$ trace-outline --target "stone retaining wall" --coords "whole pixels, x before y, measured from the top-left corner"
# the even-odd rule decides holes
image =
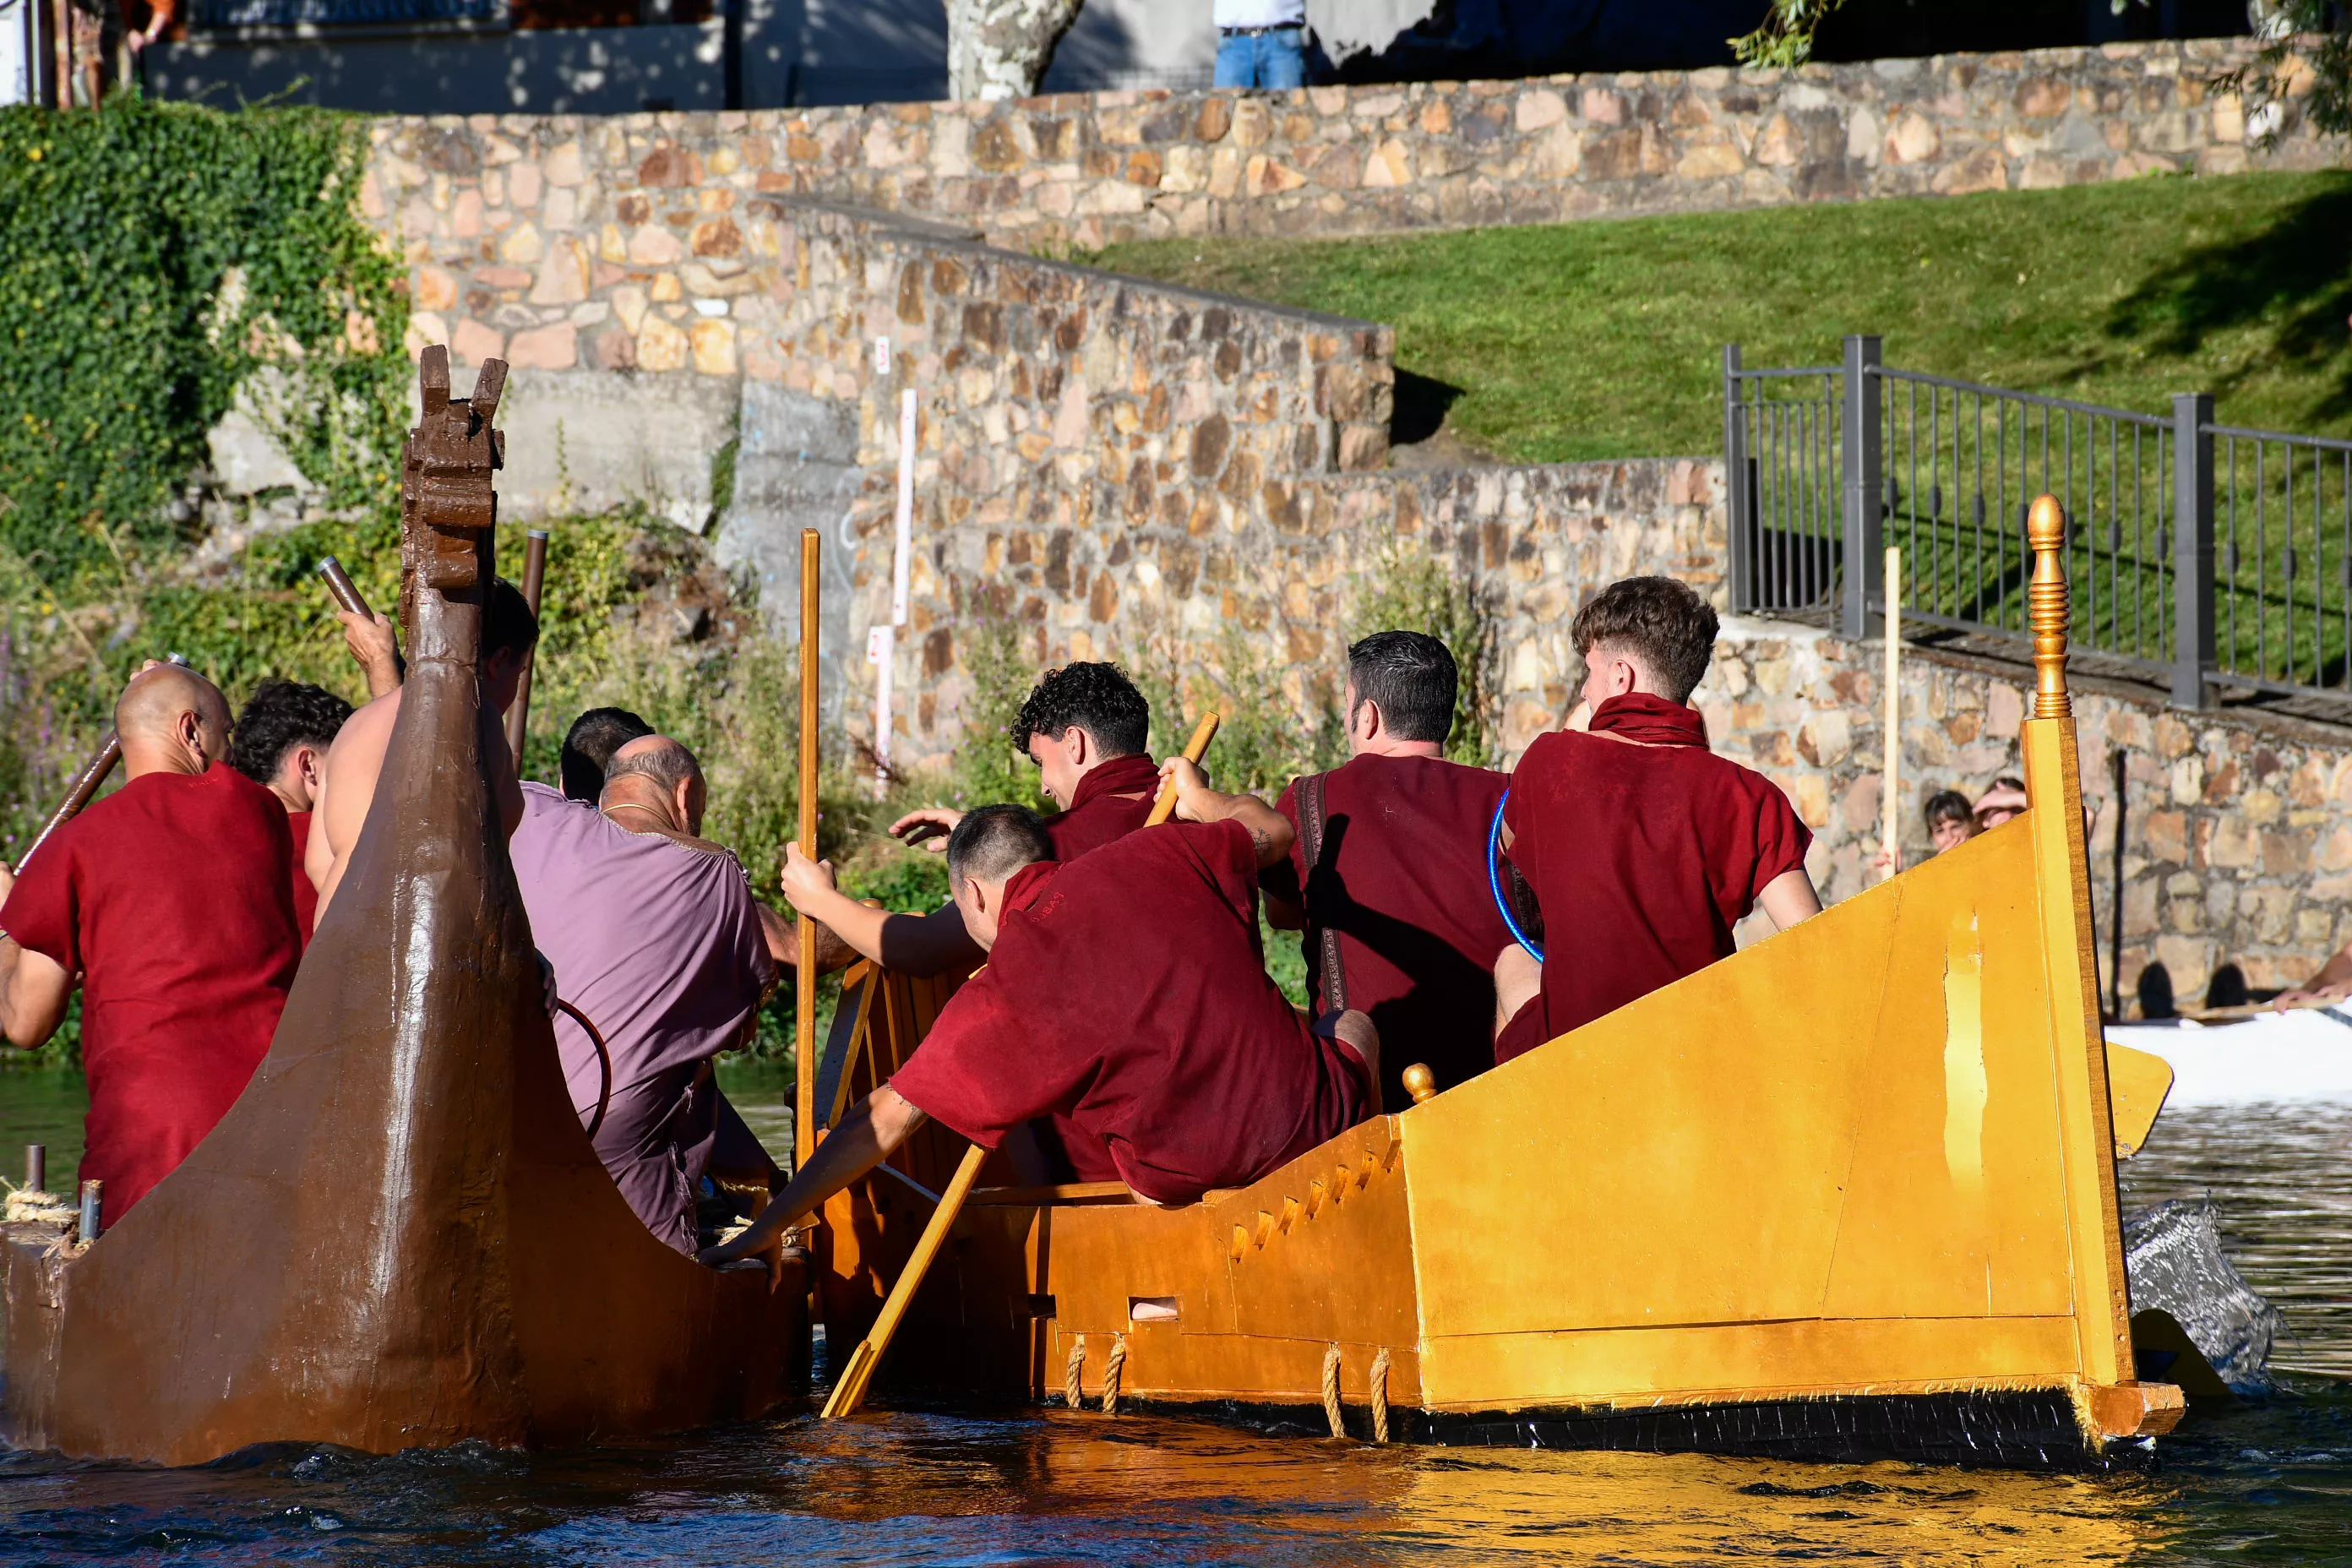
[[[1284,93],[1143,91],[1046,97],[1013,102],[908,103],[741,113],[383,121],[366,200],[406,237],[480,240],[482,264],[523,271],[539,304],[567,303],[568,281],[539,279],[557,234],[580,242],[564,268],[660,265],[713,242],[702,226],[670,227],[665,215],[679,192],[711,197],[713,217],[755,194],[794,193],[970,224],[993,242],[1042,252],[1173,234],[1336,235],[2078,184],[2165,172],[2232,173],[2253,164],[2313,168],[2339,156],[2293,120],[2277,151],[2258,156],[2239,100],[2207,84],[2251,53],[2247,39],[2206,39],[1740,71],[1628,73],[1499,81],[1318,88]]]
[[[2146,965],[2161,962],[2181,1005],[2200,1005],[2218,967],[2233,963],[2256,989],[2299,984],[2352,935],[2352,746],[2338,731],[2274,718],[2181,713],[2127,690],[2078,679],[2073,683],[2104,996],[2108,974],[2114,841],[2118,821],[2113,757],[2126,756],[2123,987],[2127,1012]],[[1809,868],[1828,900],[1862,891],[1878,845],[1882,783],[1881,647],[1775,622],[1729,620],[1714,668],[1696,695],[1717,750],[1772,776],[1818,836]],[[2022,776],[2020,737],[2032,679],[2029,668],[1915,653],[1903,664],[1903,829],[1906,864],[1929,852],[1920,805],[1934,791],[1956,787],[1974,798],[2000,775]]]

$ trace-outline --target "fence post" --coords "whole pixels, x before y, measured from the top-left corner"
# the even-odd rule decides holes
[[[1870,606],[1883,593],[1883,531],[1881,392],[1875,371],[1881,363],[1882,339],[1876,335],[1849,335],[1843,340],[1843,588],[1840,628],[1846,637],[1867,637],[1878,624]]]
[[[1748,499],[1746,493],[1744,417],[1738,375],[1741,366],[1739,345],[1729,342],[1723,347],[1723,378],[1725,491],[1728,563],[1731,579],[1729,603],[1735,614],[1753,610],[1751,585],[1751,553],[1754,542],[1748,536]]]
[[[2209,429],[2214,412],[2210,394],[2177,394],[2173,400],[2174,495],[2175,650],[2171,679],[2171,702],[2179,708],[2202,709],[2207,701],[2206,676],[2215,664],[2214,480],[2213,440]]]

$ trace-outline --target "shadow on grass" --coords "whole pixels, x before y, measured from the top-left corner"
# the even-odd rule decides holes
[[[1452,405],[1463,395],[1462,388],[1400,368],[1394,372],[1391,439],[1393,445],[1411,445],[1427,440],[1439,431]]]
[[[2352,234],[2352,180],[2336,182],[2298,204],[2258,234],[2198,247],[2147,278],[2109,310],[2104,330],[2110,340],[2145,344],[2151,351],[2184,357],[2196,352],[2212,332],[2269,323],[2267,350],[2217,375],[2205,389],[2221,395],[2255,374],[2283,365],[2318,367],[2344,353],[2352,306],[2352,265],[2347,265],[2346,237]],[[2352,415],[2352,364],[2313,411],[2325,418]]]

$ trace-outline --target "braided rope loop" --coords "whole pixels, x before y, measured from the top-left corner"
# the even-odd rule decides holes
[[[1341,1363],[1341,1349],[1337,1342],[1328,1344],[1323,1363],[1321,1379],[1322,1402],[1331,1437],[1339,1439],[1346,1437],[1339,1388]]]
[[[1383,1347],[1375,1356],[1369,1376],[1374,1440],[1377,1445],[1387,1445],[1390,1441],[1389,1408],[1387,1381],[1391,1362],[1390,1352]]]
[[[1087,1338],[1082,1334],[1076,1337],[1065,1368],[1064,1395],[1066,1405],[1074,1410],[1083,1407],[1081,1375],[1087,1352]]]
[[[1120,1391],[1121,1373],[1128,1351],[1127,1337],[1123,1334],[1115,1334],[1112,1347],[1108,1357],[1101,1409],[1107,1415],[1116,1415]]]

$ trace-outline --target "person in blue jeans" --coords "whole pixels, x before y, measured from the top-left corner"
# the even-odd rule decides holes
[[[1297,89],[1305,84],[1305,0],[1214,0],[1213,16],[1220,35],[1214,78],[1215,87],[1273,89]]]

